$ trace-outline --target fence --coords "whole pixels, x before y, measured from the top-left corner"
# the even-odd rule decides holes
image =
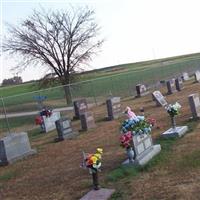
[[[191,60],[173,63],[172,61],[156,63],[147,66],[137,71],[131,71],[122,73],[115,75],[110,76],[81,82],[72,84],[68,86],[70,89],[70,94],[73,101],[82,98],[86,98],[88,103],[92,103],[97,105],[98,103],[105,102],[108,96],[119,96],[123,98],[135,95],[135,85],[139,83],[145,84],[150,88],[155,87],[159,87],[158,83],[162,80],[180,76],[184,72],[186,71],[191,74],[196,70],[200,69],[200,59]],[[0,118],[0,123],[1,125],[0,130],[1,132],[17,130],[15,129],[21,125],[26,126],[31,126],[31,124],[34,124],[34,119],[39,109],[38,104],[34,97],[39,96],[47,96],[47,100],[44,100],[44,105],[53,109],[58,108],[63,108],[67,107],[65,98],[65,94],[63,86],[59,86],[48,89],[36,91],[18,95],[1,98],[0,105],[0,109],[1,113]],[[23,116],[23,112],[29,112],[29,115]]]

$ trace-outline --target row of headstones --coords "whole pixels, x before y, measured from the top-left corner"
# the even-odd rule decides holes
[[[46,133],[55,129],[57,129],[58,135],[57,141],[73,137],[78,133],[72,130],[71,121],[69,118],[61,118],[60,116],[60,112],[52,112],[52,115],[49,117],[43,116],[43,123],[44,129]],[[88,105],[86,99],[79,99],[81,100],[74,101],[74,110],[75,114],[74,119],[79,119],[81,123],[81,127],[83,131],[87,131],[88,130],[96,127],[94,116],[92,112],[88,110]],[[121,108],[120,97],[112,97],[106,100],[106,102],[107,111],[108,115],[107,120],[111,120],[116,119],[121,115]]]
[[[169,95],[175,93],[173,92],[181,91],[183,88],[183,81],[191,80],[190,79],[189,74],[186,72],[185,71],[182,75],[182,77],[179,77],[175,79],[171,79],[166,81],[167,91],[168,89],[167,94]],[[150,93],[149,92],[145,85],[143,84],[138,84],[137,83],[136,88],[137,97],[141,97],[146,95]],[[197,70],[194,74],[195,80],[195,82],[200,82],[200,72],[198,71]]]

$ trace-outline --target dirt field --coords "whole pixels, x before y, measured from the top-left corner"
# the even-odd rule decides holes
[[[126,194],[116,199],[138,200],[143,199],[147,200],[168,199],[179,199],[192,200],[200,199],[200,133],[199,135],[200,125],[197,125],[196,129],[177,141],[169,155],[168,162],[154,166],[150,170],[140,173],[138,176],[131,179],[123,179],[116,182],[107,182],[107,175],[113,170],[119,167],[124,159],[126,159],[125,151],[119,145],[119,128],[123,118],[113,121],[105,121],[106,111],[106,106],[102,105],[91,109],[95,114],[97,128],[86,132],[81,131],[79,136],[76,139],[55,143],[53,141],[57,134],[55,131],[47,134],[40,134],[31,140],[32,147],[37,149],[38,153],[32,156],[8,166],[0,167],[0,200],[75,200],[80,198],[91,189],[91,178],[87,171],[79,167],[82,159],[81,151],[90,152],[94,152],[97,147],[102,147],[104,150],[102,171],[100,174],[100,182],[103,187],[115,188],[117,192],[120,191]],[[131,98],[123,101],[122,104],[123,108],[130,106],[138,115],[140,107],[144,107],[146,116],[156,117],[158,123],[159,129],[155,129],[151,134],[155,140],[162,132],[170,127],[170,121],[168,115],[164,109],[160,107],[156,107],[150,95],[144,97],[135,99]],[[188,103],[188,95],[199,91],[200,83],[193,84],[192,81],[185,83],[185,88],[180,92],[167,96],[167,101],[172,102],[178,101],[182,106],[181,114],[177,118],[177,124],[185,124],[191,116],[191,114]],[[79,121],[73,121],[73,126],[77,131],[80,127]],[[163,88],[163,95],[166,91]]]

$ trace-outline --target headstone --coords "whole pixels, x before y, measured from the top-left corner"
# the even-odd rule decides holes
[[[182,77],[183,77],[183,81],[188,81],[190,78],[187,72],[183,72]]]
[[[176,79],[170,79],[172,80],[168,80],[166,83],[168,92],[166,93],[169,95],[174,93],[175,91],[176,93],[175,80]]]
[[[121,115],[122,113],[121,108],[121,104],[120,97],[112,97],[106,100],[108,101],[106,101],[108,116],[108,120],[118,119]]]
[[[156,105],[159,106],[163,106],[163,107],[167,105],[168,104],[165,98],[161,93],[160,91],[154,91],[152,94],[152,98],[153,96],[156,102]]]
[[[197,93],[193,94],[192,94],[188,96],[189,103],[193,118],[196,119],[200,118],[200,105],[199,94]]]
[[[60,112],[52,112],[51,116],[50,117],[42,116],[43,120],[44,129],[45,133],[49,132],[50,131],[57,129],[56,128],[55,122],[60,119]]]
[[[181,78],[176,78],[175,81],[176,90],[179,91],[181,91],[183,88],[183,82]]]
[[[195,80],[196,82],[200,82],[200,71],[196,71],[194,75],[195,76]]]
[[[149,94],[149,90],[148,92],[147,89],[145,85],[141,84],[137,84],[136,87],[137,97],[145,96],[145,95]]]
[[[133,143],[134,151],[136,155],[135,159],[133,163],[135,165],[137,165],[142,166],[146,164],[155,156],[161,151],[161,147],[159,144],[155,145],[154,146],[152,140],[151,135],[147,134],[143,134],[141,135],[137,135],[133,136]],[[128,164],[129,162],[129,160],[127,160],[122,164]]]
[[[86,130],[85,131],[96,127],[94,118],[92,112],[85,112],[85,113],[80,115],[81,124],[82,130]]]
[[[168,130],[161,134],[163,135],[160,135],[164,138],[180,137],[181,137],[188,131],[188,127],[186,126],[176,126],[178,127],[168,129]]]
[[[73,118],[80,119],[80,115],[84,114],[88,109],[88,107],[86,99],[81,99],[73,102],[74,105],[75,117]]]
[[[30,143],[29,140],[27,133],[23,132],[19,133],[12,133],[9,135],[0,139],[0,165],[6,165],[12,163],[29,155],[35,154],[36,152],[36,150],[31,149]]]
[[[74,138],[77,134],[77,132],[75,132],[72,130],[71,121],[70,119],[65,118],[61,118],[55,122],[58,135],[58,138],[55,139],[55,141],[61,141],[65,139],[69,139]]]

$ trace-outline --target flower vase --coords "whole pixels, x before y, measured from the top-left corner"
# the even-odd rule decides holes
[[[171,116],[171,121],[173,130],[174,129],[176,129],[176,125],[175,116]]]
[[[129,160],[129,163],[133,163],[134,162],[134,158],[135,154],[132,148],[133,147],[129,147],[125,150],[127,151],[127,155]]]

